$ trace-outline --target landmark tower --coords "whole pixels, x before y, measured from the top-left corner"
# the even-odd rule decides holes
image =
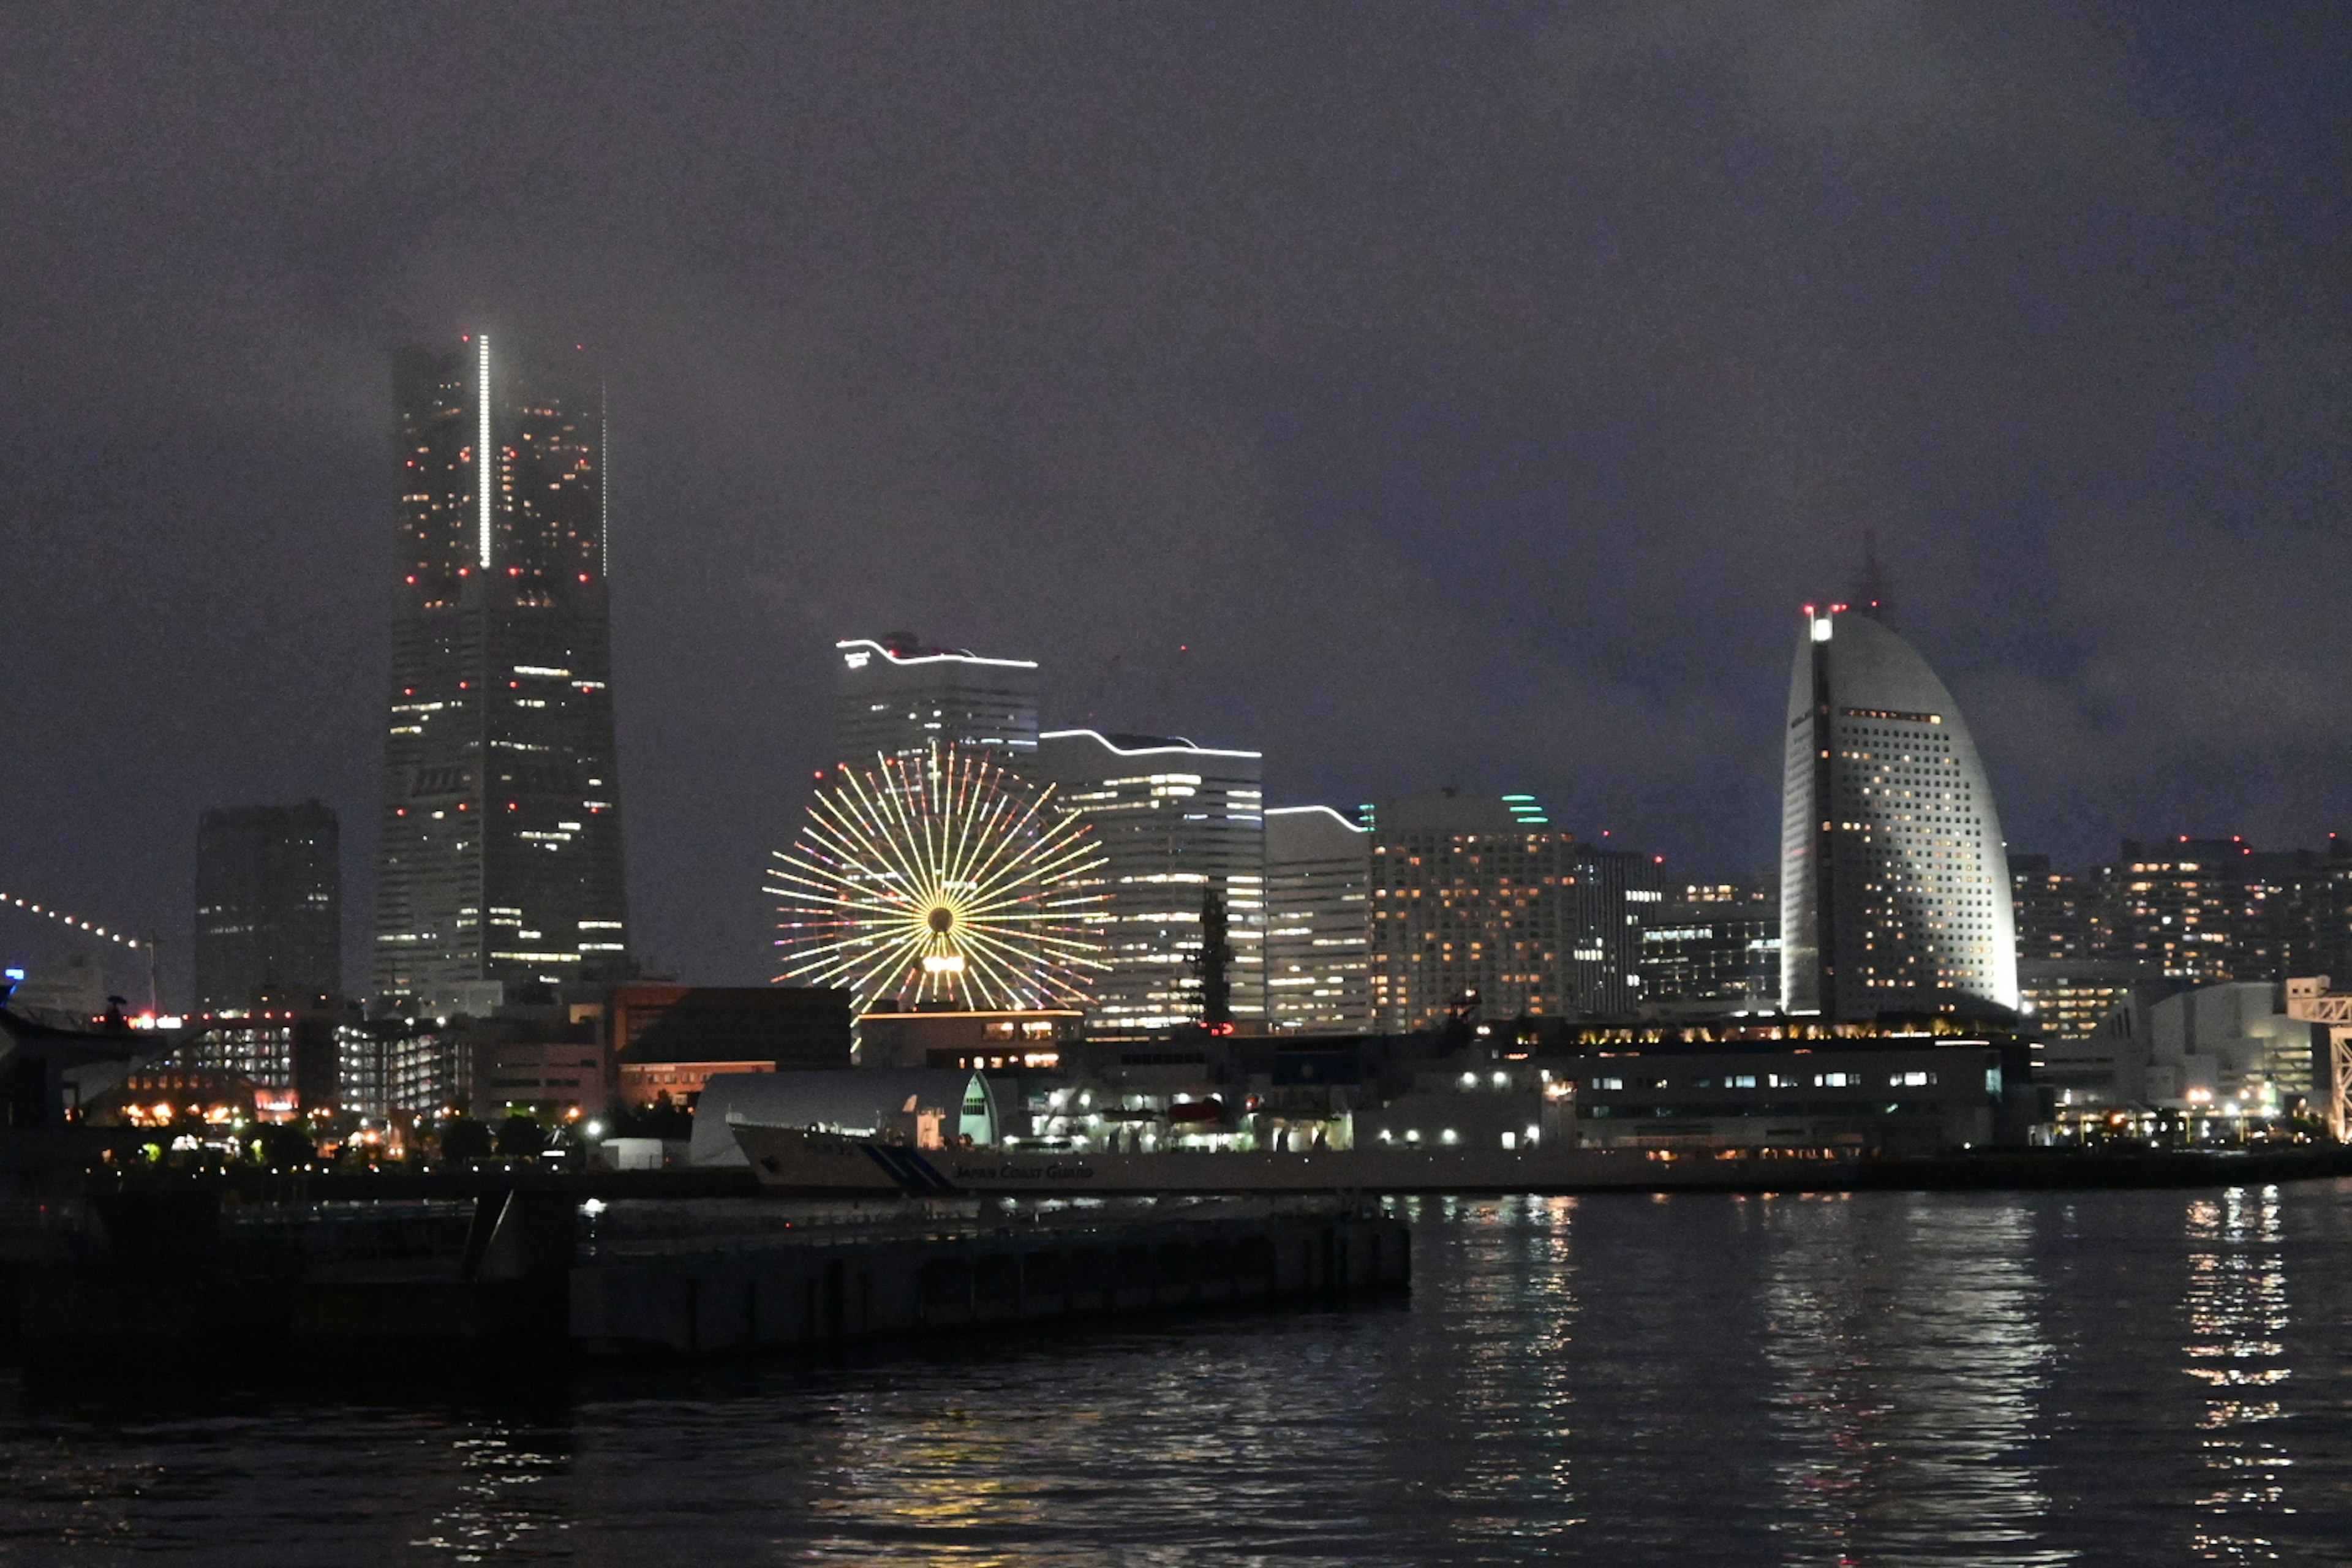
[[[582,356],[530,363],[474,335],[447,349],[411,349],[396,361],[397,509],[392,680],[372,973],[373,993],[436,1012],[488,1011],[516,984],[602,984],[625,977],[628,942],[609,651],[605,431],[601,384]]]

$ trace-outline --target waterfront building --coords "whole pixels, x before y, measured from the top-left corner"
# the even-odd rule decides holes
[[[1710,1005],[1717,1007],[1775,1008],[1780,980],[1779,902],[1776,890],[1765,884],[1686,884],[1661,902],[1644,905],[1637,911],[1641,925],[1641,1000],[1645,1006]]]
[[[604,1112],[612,1099],[605,1051],[593,1019],[564,1028],[517,1027],[502,1019],[472,1023],[470,1063],[474,1077],[469,1104],[475,1118],[493,1121],[519,1113],[551,1122],[575,1121]]]
[[[2115,1014],[2106,1033],[2136,1058],[2138,1105],[2207,1117],[2263,1120],[2300,1109],[2315,1110],[2326,1052],[2325,1035],[2315,1040],[2314,1025],[2289,1006],[2288,983],[2235,982],[2171,991]]]
[[[1992,794],[1966,721],[1941,681],[1908,643],[1870,616],[1834,606],[1819,614],[1809,606],[1793,664],[1786,725],[1781,859],[1781,993],[1785,1009],[1838,1018],[2017,1005],[2016,950],[2010,876]]]
[[[1664,902],[1661,874],[1653,858],[1594,847],[1557,828],[1526,798],[1470,795],[1448,790],[1378,802],[1372,833],[1370,1001],[1377,1026],[1396,1033],[1439,1027],[1471,1012],[1486,1020],[1627,1014],[1642,996],[1640,922],[1643,910]]]
[[[605,1014],[604,1038],[611,1042],[618,1101],[642,1109],[667,1095],[675,1104],[693,1106],[709,1078],[721,1074],[847,1068],[853,1064],[852,994],[845,989],[808,986],[719,987],[635,984],[614,989]]]
[[[1265,814],[1266,995],[1269,1024],[1276,1029],[1320,1031],[1364,1029],[1370,1025],[1370,834],[1327,805],[1271,808]]]
[[[1554,1079],[1550,1068],[1526,1060],[1492,1065],[1456,1055],[1414,1070],[1409,1088],[1378,1104],[1362,1106],[1339,1121],[1342,1134],[1326,1143],[1360,1149],[1469,1148],[1534,1149],[1549,1144],[1576,1147],[1573,1098],[1546,1093]]]
[[[1034,763],[1038,744],[1038,668],[1034,661],[982,657],[969,650],[931,647],[903,632],[877,639],[859,638],[838,641],[835,763],[866,767],[879,757],[919,758],[934,745],[994,749],[999,763],[1021,773]]]
[[[275,1124],[294,1120],[295,1112],[282,1093],[266,1089],[231,1069],[182,1067],[157,1061],[126,1073],[111,1089],[76,1106],[84,1125],[170,1128],[199,1123],[216,1129],[248,1121]]]
[[[1633,1049],[1588,1047],[1570,1056],[1545,1058],[1543,1068],[1572,1100],[1576,1147],[1702,1152],[1735,1150],[1925,1154],[2027,1142],[2034,1101],[2016,1042],[2005,1037],[1921,1037],[1813,1041],[1800,1047],[1759,1041],[1683,1041]]]
[[[1921,1153],[2026,1143],[2038,1110],[2030,1034],[1948,1015],[1892,1022],[1837,1022],[1771,1012],[1725,1011],[1672,1020],[1524,1020],[1449,1048],[1441,1034],[1282,1042],[1230,1078],[1246,1080],[1251,1104],[1288,1118],[1293,1130],[1316,1123],[1328,1146],[1636,1149],[1660,1155],[1818,1156],[1862,1152]],[[1266,1115],[1252,1118],[1265,1148]]]
[[[397,498],[393,667],[371,984],[374,994],[442,1014],[492,1011],[510,986],[598,986],[625,977],[629,951],[609,651],[609,514],[602,386],[583,363],[531,363],[475,336],[450,349],[411,349],[396,360]]]
[[[280,1118],[337,1110],[342,1103],[341,1059],[346,1031],[358,1026],[341,1000],[321,992],[289,994],[262,991],[247,994],[242,1005],[187,1016],[184,1032],[163,1061],[180,1069],[228,1073],[252,1084],[261,1095],[259,1112]]]
[[[1072,730],[1041,735],[1036,773],[1058,787],[1063,803],[1092,823],[1105,864],[1076,879],[1074,887],[1100,892],[1101,972],[1092,980],[1094,1027],[1117,1032],[1157,1030],[1200,1020],[1203,1002],[1199,973],[1204,895],[1213,893],[1223,902],[1232,954],[1227,973],[1233,1017],[1242,1026],[1261,1026],[1265,1017],[1265,851],[1260,752],[1201,746],[1187,739]]]
[[[1060,1075],[1084,1035],[1085,1014],[1075,1008],[973,1010],[926,1008],[915,1011],[870,1011],[858,1017],[857,1065],[868,1068],[962,1068],[1020,1079],[1035,1075]]]
[[[314,799],[292,805],[258,805],[205,810],[199,820],[192,952],[196,1006],[201,1010],[249,1007],[265,990],[341,994],[342,988],[339,820],[332,809]]]

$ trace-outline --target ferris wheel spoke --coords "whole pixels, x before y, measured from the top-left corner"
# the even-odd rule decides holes
[[[1104,857],[1093,826],[1062,805],[1057,792],[1002,767],[988,752],[937,744],[913,758],[877,757],[870,767],[843,767],[814,794],[793,847],[772,852],[761,887],[774,901],[779,965],[788,976],[847,986],[860,1012],[907,993],[989,1007],[1027,1005],[1045,997],[1084,1005],[1087,973],[1100,971]]]

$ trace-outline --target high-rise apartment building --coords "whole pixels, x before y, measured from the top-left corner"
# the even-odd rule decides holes
[[[2352,961],[2352,857],[2332,843],[2329,850],[2259,851],[2241,838],[2124,840],[2119,858],[2094,872],[2091,898],[2103,955],[2133,964],[2145,974],[2200,984],[2265,981],[2335,973]]]
[[[1949,1011],[1974,1004],[2014,1010],[2019,1001],[2011,880],[1992,795],[1967,724],[1944,685],[1909,644],[1872,616],[1834,606],[1823,614],[1808,609],[1793,667],[1786,724],[1781,881],[1782,1004],[1790,1011],[1862,1020],[1885,1012]]]
[[[2147,974],[2206,984],[2255,976],[2238,973],[2247,967],[2242,949],[2250,934],[2242,860],[2252,851],[2241,842],[2182,838],[2176,840],[2124,840],[2120,858],[2095,873],[2098,912],[2106,956],[2126,962]]]
[[[450,349],[412,349],[396,361],[397,508],[393,665],[372,984],[374,993],[435,1011],[488,1012],[510,985],[606,984],[626,975],[628,943],[608,627],[608,496],[602,388],[583,360],[529,362],[475,336]]]
[[[1076,731],[1048,732],[1039,737],[1036,774],[1057,786],[1063,802],[1092,821],[1107,865],[1077,886],[1097,881],[1106,898],[1101,925],[1107,970],[1095,984],[1094,1026],[1110,1030],[1153,1030],[1200,1020],[1202,998],[1198,971],[1204,894],[1213,891],[1223,900],[1233,956],[1227,971],[1233,1016],[1244,1025],[1265,1018],[1265,845],[1259,752],[1203,747],[1185,739]]]
[[[1440,1026],[1456,1011],[1471,1007],[1487,1020],[1630,1014],[1641,997],[1642,911],[1664,902],[1659,868],[1650,857],[1592,847],[1553,827],[1526,797],[1470,796],[1446,791],[1380,802],[1374,813],[1370,991],[1376,1026],[1397,1033]]]
[[[2047,855],[2012,854],[2008,856],[2018,961],[2074,961],[2092,956],[2102,949],[2101,931],[2090,888],[2082,878],[2053,868]]]
[[[1003,766],[1026,773],[1038,748],[1038,670],[1034,661],[981,657],[967,650],[929,647],[903,633],[879,639],[847,639],[835,644],[840,659],[836,701],[835,762],[864,766],[878,756],[923,756],[933,744],[996,748]]]
[[[1360,1030],[1370,1027],[1370,837],[1368,831],[1328,806],[1271,808],[1265,812],[1265,980],[1268,1020],[1277,1030]]]
[[[198,1011],[250,1007],[263,992],[339,995],[342,988],[339,820],[331,808],[312,799],[302,804],[210,809],[201,815],[198,832],[192,953]]]

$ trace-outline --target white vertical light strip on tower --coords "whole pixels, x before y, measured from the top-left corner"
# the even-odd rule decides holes
[[[478,361],[479,383],[478,412],[477,472],[478,505],[479,564],[486,572],[492,564],[492,505],[490,490],[491,463],[490,344],[487,333],[479,337]]]
[[[609,479],[610,475],[609,417],[606,409],[606,389],[600,378],[599,397],[598,474],[600,481],[600,535],[598,566],[600,575],[610,581],[609,543]]]

